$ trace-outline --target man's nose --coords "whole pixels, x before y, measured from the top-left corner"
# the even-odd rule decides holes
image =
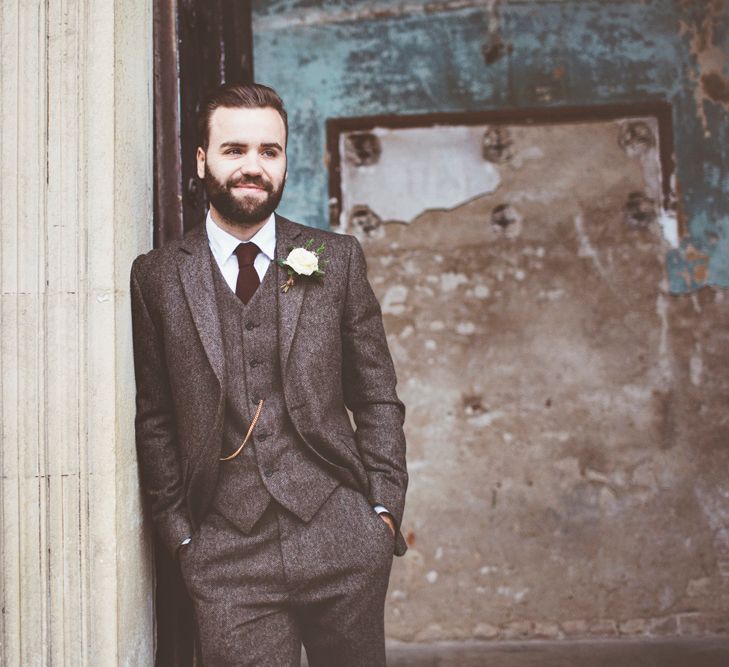
[[[259,157],[256,153],[249,153],[244,156],[242,163],[239,169],[243,175],[253,175],[260,174],[262,170]]]

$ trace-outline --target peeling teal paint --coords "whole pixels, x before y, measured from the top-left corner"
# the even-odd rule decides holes
[[[670,101],[674,111],[674,139],[681,210],[685,222],[681,244],[666,257],[671,291],[688,292],[709,283],[729,288],[729,102],[712,100],[702,88],[702,51],[712,47],[729,54],[729,0],[627,0],[608,3],[585,0],[538,0],[500,3],[500,35],[511,47],[510,53],[488,66],[481,51],[489,35],[488,3],[461,3],[453,10],[430,1],[388,2],[288,0],[255,1],[254,6],[254,66],[257,80],[273,85],[283,95],[290,113],[289,180],[281,211],[314,226],[327,227],[328,215],[324,130],[326,118],[388,114],[413,114],[523,107],[549,107],[640,102],[658,98]],[[729,86],[729,58],[725,57],[718,78]]]

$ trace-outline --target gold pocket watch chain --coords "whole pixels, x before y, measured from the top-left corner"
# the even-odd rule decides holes
[[[264,402],[262,398],[258,404],[255,414],[248,430],[239,448],[232,454],[226,457],[221,457],[219,461],[228,461],[233,459],[239,455],[248,441],[256,425],[261,413]]]

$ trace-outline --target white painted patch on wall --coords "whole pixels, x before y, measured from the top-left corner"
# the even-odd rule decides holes
[[[673,248],[677,248],[679,245],[678,223],[676,213],[663,210],[662,209],[658,218],[658,223],[662,230],[663,237],[669,244]]]
[[[656,300],[656,312],[660,320],[661,328],[659,343],[659,370],[665,381],[671,376],[671,366],[669,338],[668,301],[664,293],[659,293]]]
[[[381,155],[375,165],[356,166],[344,159],[342,166],[342,228],[347,229],[349,215],[353,206],[366,205],[384,221],[410,222],[424,211],[435,209],[451,209],[478,196],[494,192],[502,181],[497,168],[482,157],[482,140],[485,126],[439,126],[435,128],[400,128],[396,129],[376,128],[372,131],[381,141]],[[344,155],[345,151],[342,143],[339,154]],[[344,142],[347,135],[343,134],[340,140]],[[388,188],[382,188],[382,183],[388,183]],[[400,193],[407,193],[407,197],[402,197]]]
[[[485,299],[490,296],[491,292],[488,286],[484,285],[476,285],[473,289],[472,293],[475,298],[481,299]]]
[[[426,580],[430,583],[432,584],[436,582],[438,578],[438,572],[434,570],[430,570],[425,576]]]
[[[703,363],[701,353],[701,346],[696,343],[695,351],[690,360],[690,375],[691,381],[694,386],[699,386],[701,382],[703,370]]]
[[[574,217],[574,227],[579,241],[578,256],[582,258],[597,258],[597,253],[592,245],[584,227],[584,221],[581,214]]]
[[[719,573],[724,580],[729,580],[729,486],[725,483],[711,483],[706,480],[701,480],[694,486],[694,494],[698,501],[709,526],[712,530],[714,546],[715,551],[713,555],[716,559]]]
[[[557,289],[541,290],[538,294],[539,298],[551,301],[555,301],[560,299],[566,294],[565,289],[559,288],[555,288]]]
[[[470,335],[476,332],[476,328],[474,322],[460,322],[456,327],[456,332],[461,335]]]
[[[455,291],[460,285],[466,284],[470,281],[466,275],[459,273],[446,272],[441,275],[441,289],[445,292]]]
[[[487,412],[483,414],[473,417],[468,418],[467,423],[472,426],[477,427],[486,427],[492,425],[494,420],[503,416],[503,411],[495,411],[493,412]]]
[[[394,285],[388,289],[383,298],[382,303],[382,312],[388,314],[399,315],[403,313],[405,309],[404,303],[406,300],[408,293],[408,288],[403,285]]]
[[[509,586],[500,586],[496,589],[496,593],[501,596],[513,599],[516,602],[521,602],[525,598],[527,593],[529,592],[529,588],[523,588],[517,591],[513,591]]]

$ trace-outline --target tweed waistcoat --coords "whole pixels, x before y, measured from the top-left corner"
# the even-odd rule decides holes
[[[275,267],[271,264],[261,284],[247,304],[243,304],[225,282],[218,268],[214,266],[216,296],[222,331],[226,364],[225,413],[221,454],[226,456],[237,450],[246,434],[260,398],[265,402],[252,437],[237,458],[220,463],[218,480],[213,503],[217,510],[244,532],[249,533],[267,507],[272,498],[303,520],[308,521],[337,485],[336,481],[310,458],[287,414],[284,398],[278,346],[278,298],[286,298],[278,293]]]

